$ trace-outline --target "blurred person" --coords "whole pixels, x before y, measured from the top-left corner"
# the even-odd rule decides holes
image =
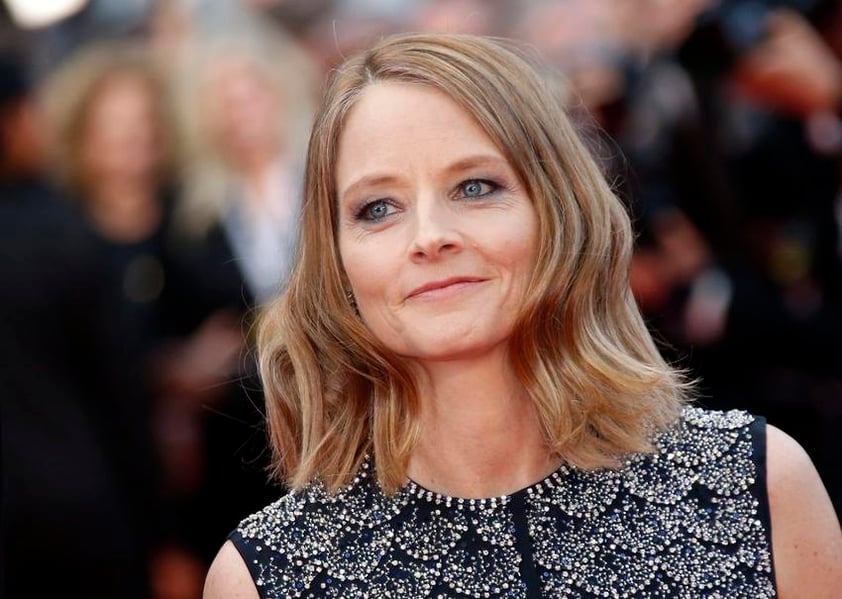
[[[324,21],[327,15],[334,7],[338,0],[259,0],[248,2],[277,22],[305,47],[310,34],[320,21]]]
[[[328,0],[326,8],[319,19],[310,26],[301,39],[303,44],[319,66],[321,74],[325,77],[351,53],[370,44],[386,35],[406,30],[412,22],[412,17],[419,6],[419,2],[406,0],[362,2],[350,2],[346,0]]]
[[[0,594],[10,599],[33,596],[148,597],[148,515],[145,502],[153,483],[145,458],[149,439],[137,418],[136,407],[122,399],[132,392],[116,374],[115,338],[105,325],[108,265],[101,260],[97,241],[81,214],[46,182],[41,114],[23,60],[4,53],[0,59],[0,316],[0,426],[2,557],[3,587]]]
[[[495,1],[465,0],[450,1],[444,0],[425,0],[418,3],[409,19],[412,25],[409,29],[422,32],[438,32],[469,33],[479,35],[499,35],[504,26],[509,24],[513,12],[519,8],[511,3]]]
[[[167,437],[158,438],[160,419],[172,409],[163,390],[168,371],[180,367],[172,360],[165,360],[168,339],[179,331],[177,319],[185,310],[179,304],[169,244],[173,189],[172,176],[173,134],[164,82],[147,48],[139,42],[100,42],[85,46],[62,62],[45,83],[44,104],[49,123],[53,168],[56,178],[80,209],[95,236],[97,251],[109,268],[103,281],[105,296],[100,319],[113,341],[110,375],[119,381],[122,391],[111,400],[132,416],[132,426],[121,433],[134,444],[131,457],[145,473],[133,482],[144,531],[154,552],[157,573],[158,551],[171,542],[177,523],[168,513],[166,482],[172,470]],[[161,562],[162,573],[170,570]],[[166,562],[169,551],[162,554]]]
[[[315,74],[306,54],[289,39],[264,24],[253,22],[241,32],[231,31],[224,35],[208,35],[196,41],[181,75],[181,120],[185,127],[186,146],[184,187],[179,209],[179,224],[187,237],[200,238],[212,235],[214,229],[224,228],[232,249],[241,259],[238,265],[253,297],[259,302],[272,298],[284,281],[295,234],[304,132],[310,121],[310,105],[315,86]]]
[[[842,532],[819,477],[799,444],[759,418],[742,411],[714,412],[686,405],[692,392],[685,378],[661,357],[629,292],[628,271],[633,235],[629,217],[576,133],[554,91],[521,56],[502,43],[467,35],[411,34],[390,37],[352,57],[335,72],[314,126],[309,149],[300,253],[287,289],[265,312],[258,339],[276,471],[294,490],[243,520],[222,548],[208,576],[204,597],[354,596],[475,597],[833,597],[842,582]]]
[[[738,329],[736,318],[733,338],[742,341],[767,334],[769,327],[784,334],[766,345],[778,350],[769,362],[783,366],[770,376],[761,369],[767,388],[761,387],[761,400],[772,404],[782,420],[790,420],[793,430],[816,455],[817,466],[829,475],[831,493],[837,505],[842,505],[842,460],[837,441],[842,419],[842,256],[838,251],[840,232],[838,218],[842,126],[838,116],[842,110],[842,63],[802,13],[778,8],[765,15],[763,36],[736,59],[730,74],[739,95],[735,104],[755,116],[754,126],[741,138],[742,146],[729,159],[745,215],[745,233],[749,241],[749,257],[765,285],[764,292],[775,301],[765,318],[758,318],[758,311],[750,304],[735,304],[733,312],[743,311],[742,321],[750,325]],[[802,389],[802,401],[787,401],[786,389]]]
[[[279,30],[260,20],[242,19],[223,32],[197,29],[174,76],[185,143],[181,160],[183,177],[173,226],[180,297],[189,297],[180,332],[184,341],[171,384],[174,401],[185,407],[181,426],[189,430],[196,459],[191,475],[182,478],[179,491],[187,542],[205,564],[210,563],[220,538],[237,520],[243,509],[252,509],[278,491],[266,474],[267,450],[259,407],[261,398],[252,357],[250,328],[253,309],[274,297],[285,283],[298,228],[304,133],[310,122],[310,105],[316,72],[305,52]]]
[[[69,58],[52,74],[45,87],[44,100],[50,125],[54,171],[58,180],[79,205],[101,241],[103,254],[111,261],[114,273],[113,288],[114,324],[130,344],[139,344],[136,355],[149,355],[161,327],[159,306],[166,284],[166,242],[172,204],[172,181],[170,160],[173,152],[171,126],[163,83],[146,49],[142,45],[107,42],[87,46]],[[139,380],[147,376],[142,361],[136,365]]]
[[[615,3],[608,0],[568,0],[562,3],[549,0],[535,0],[513,23],[508,35],[531,42],[552,65],[559,69],[569,81],[578,100],[595,115],[599,117],[599,108],[620,96],[624,90],[624,68],[631,41],[628,36],[635,30],[627,25],[631,17],[640,7],[634,2]]]
[[[821,140],[833,140],[840,86],[840,68],[827,47],[801,13],[764,2],[689,3],[671,5],[677,17],[668,27],[642,28],[655,52],[649,60],[663,75],[665,59],[674,75],[638,78],[627,101],[623,128],[615,132],[633,169],[643,232],[638,249],[637,288],[651,322],[673,347],[702,378],[707,405],[761,411],[802,442],[814,458],[837,507],[842,505],[841,466],[834,433],[842,423],[840,373],[842,366],[842,313],[838,290],[840,262],[834,251],[838,234],[831,225],[839,178],[837,170],[838,150]],[[684,7],[696,11],[689,28],[684,13]]]

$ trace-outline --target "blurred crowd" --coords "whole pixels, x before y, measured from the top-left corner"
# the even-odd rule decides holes
[[[282,288],[294,250],[306,140],[313,110],[326,75],[343,57],[389,33],[412,30],[466,32],[508,37],[548,65],[547,78],[556,87],[634,218],[638,239],[631,275],[634,293],[667,357],[701,379],[699,402],[710,407],[751,409],[794,436],[812,456],[839,512],[842,507],[842,230],[842,0],[136,0],[92,0],[77,14],[48,27],[24,30],[4,10],[0,41],[0,374],[3,542],[0,575],[7,596],[67,596],[196,599],[212,555],[241,517],[265,505],[284,491],[268,480],[260,385],[253,360],[253,326],[260,307]]]

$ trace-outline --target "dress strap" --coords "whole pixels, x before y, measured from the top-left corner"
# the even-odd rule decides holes
[[[772,549],[772,533],[767,478],[767,422],[765,417],[755,415],[753,420],[748,429],[752,440],[753,454],[752,458],[755,466],[756,477],[751,489],[751,494],[758,501],[757,516],[766,532],[766,539],[772,558],[770,562],[771,570],[770,574],[772,582],[776,582],[774,559],[774,553]]]

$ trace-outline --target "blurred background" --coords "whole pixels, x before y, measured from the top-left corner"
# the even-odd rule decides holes
[[[0,4],[0,415],[2,447],[2,581],[5,597],[66,596],[190,599],[199,598],[206,568],[228,532],[245,516],[284,492],[267,480],[260,386],[255,370],[252,332],[255,310],[283,287],[295,241],[306,136],[325,75],[348,54],[390,33],[409,30],[467,32],[514,38],[541,58],[613,185],[633,215],[639,237],[632,267],[633,291],[667,358],[702,378],[700,403],[717,409],[748,408],[794,436],[810,452],[839,512],[842,507],[842,206],[840,191],[842,137],[842,0],[38,0],[6,0]]]

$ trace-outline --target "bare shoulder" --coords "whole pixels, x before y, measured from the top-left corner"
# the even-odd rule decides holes
[[[258,593],[249,571],[240,554],[231,542],[227,541],[222,547],[216,556],[207,574],[203,594],[203,599],[258,599]]]
[[[767,480],[771,521],[773,550],[779,598],[784,599],[795,597],[828,598],[837,597],[842,584],[842,531],[827,492],[810,458],[801,446],[787,434],[772,426],[767,426]]]

